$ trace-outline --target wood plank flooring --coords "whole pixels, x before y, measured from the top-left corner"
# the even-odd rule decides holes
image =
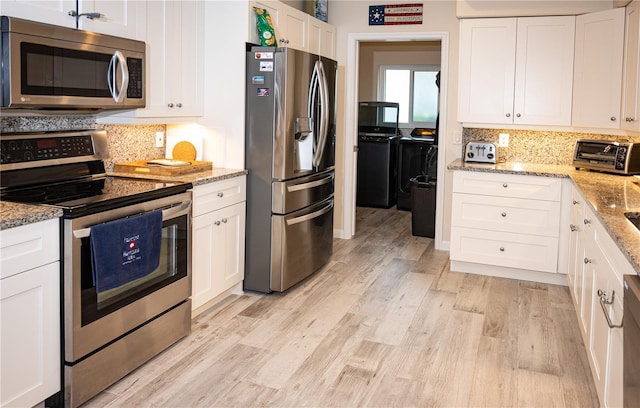
[[[87,403],[87,407],[519,407],[598,407],[598,401],[568,288],[563,287],[450,272],[447,252],[435,250],[431,239],[411,236],[411,213],[380,209],[357,208],[357,236],[351,240],[335,240],[333,258],[322,270],[284,294],[248,294],[229,297],[194,320],[191,334]]]

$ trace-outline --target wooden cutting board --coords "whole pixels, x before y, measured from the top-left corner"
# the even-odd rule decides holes
[[[141,161],[116,163],[114,168],[115,172],[120,172],[155,175],[168,176],[175,176],[211,170],[213,167],[211,162],[188,160],[191,164],[190,165],[176,166],[156,165],[148,164],[146,160]]]

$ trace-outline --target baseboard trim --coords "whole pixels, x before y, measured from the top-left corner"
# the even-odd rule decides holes
[[[566,274],[557,273],[550,273],[497,266],[450,260],[450,267],[451,271],[475,274],[513,279],[522,280],[555,285],[568,286]]]

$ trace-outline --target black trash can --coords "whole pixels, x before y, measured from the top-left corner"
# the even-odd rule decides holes
[[[427,175],[419,175],[410,179],[411,193],[412,229],[412,235],[433,238],[435,237],[435,222],[436,200],[436,187],[437,179]]]

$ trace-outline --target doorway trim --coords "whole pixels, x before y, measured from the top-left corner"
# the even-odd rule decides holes
[[[434,245],[436,249],[448,249],[443,246],[442,233],[444,193],[445,157],[445,143],[447,132],[447,114],[448,74],[449,32],[404,32],[388,33],[348,33],[347,52],[345,110],[345,130],[343,166],[344,170],[343,207],[343,238],[351,239],[356,233],[356,202],[357,150],[357,127],[359,52],[360,42],[386,41],[441,41],[441,70],[440,93],[440,115],[438,145],[438,163],[437,168],[439,181],[436,187],[436,215]]]

